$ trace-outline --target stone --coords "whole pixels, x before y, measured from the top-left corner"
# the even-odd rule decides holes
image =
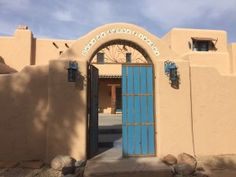
[[[177,159],[177,163],[182,164],[187,164],[189,165],[195,170],[197,166],[197,160],[192,156],[186,153],[182,153],[178,155]]]
[[[76,168],[75,173],[76,177],[83,177],[84,172],[85,168],[86,167],[78,167],[80,168]]]
[[[63,155],[57,155],[51,162],[51,167],[56,170],[62,171],[63,174],[68,173],[66,172],[73,171],[75,168],[75,161],[72,157]]]
[[[175,173],[181,175],[185,176],[193,174],[195,171],[195,167],[194,169],[191,165],[184,163],[177,163],[179,164],[175,164],[174,167]]]
[[[73,174],[74,173],[76,168],[74,167],[76,166],[71,166],[69,167],[63,167],[62,170],[62,174],[66,175],[69,174]]]
[[[162,158],[162,160],[163,162],[168,165],[173,165],[177,163],[177,158],[173,155],[169,154],[165,156]]]
[[[79,167],[85,166],[86,162],[85,160],[80,160],[75,162],[75,166],[76,168]]]

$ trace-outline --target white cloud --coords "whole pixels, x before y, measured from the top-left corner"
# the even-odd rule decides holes
[[[13,10],[20,10],[28,8],[30,1],[31,0],[0,0],[0,7],[3,8]]]
[[[158,36],[162,35],[173,27],[188,27],[199,28],[203,27],[224,29],[231,32],[235,39],[235,35],[233,32],[235,28],[235,24],[234,23],[236,15],[236,0],[160,0],[115,0],[87,0],[86,3],[82,0],[6,0],[0,0],[0,33],[11,33],[18,24],[27,24],[32,30],[36,36],[44,36],[66,38],[78,37],[88,32],[92,29],[103,24],[115,22],[128,22],[137,24],[146,28]],[[67,25],[70,24],[70,29]]]
[[[91,20],[92,20],[96,23],[103,23],[112,19],[113,17],[114,19],[114,14],[112,12],[113,8],[112,10],[112,3],[111,5],[110,1],[98,1],[91,3]]]
[[[81,24],[92,23],[98,24],[106,22],[113,18],[112,9],[112,5],[110,1],[87,1],[86,3],[82,3],[78,1],[72,0],[70,2],[70,3],[65,4],[61,3],[60,2],[58,6],[56,12],[52,12],[52,14],[56,20],[63,21],[75,21],[81,23]]]
[[[0,34],[8,35],[12,35],[16,27],[14,24],[4,21],[0,20]]]
[[[74,19],[71,12],[69,11],[59,10],[55,12],[53,12],[53,15],[56,20],[63,21],[73,21]]]
[[[167,27],[174,26],[182,25],[190,22],[196,19],[203,18],[218,18],[224,13],[230,10],[232,11],[236,11],[236,0],[229,0],[225,1],[219,0],[174,0],[170,1],[162,0],[144,0],[143,8],[141,8],[141,11],[143,15],[150,19],[154,21],[158,21],[160,22]]]

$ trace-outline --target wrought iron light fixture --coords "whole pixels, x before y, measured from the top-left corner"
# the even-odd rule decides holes
[[[164,64],[165,73],[169,78],[170,83],[173,88],[178,89],[179,89],[179,79],[178,68],[174,62],[169,61],[165,61]]]
[[[68,71],[68,82],[76,82],[78,70],[78,63],[75,61],[69,61],[69,65],[67,69]]]

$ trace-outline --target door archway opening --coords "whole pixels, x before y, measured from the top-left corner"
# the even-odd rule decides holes
[[[93,53],[88,66],[89,71],[88,92],[88,100],[89,104],[88,115],[88,128],[89,132],[88,141],[88,157],[90,158],[98,154],[108,151],[119,151],[118,155],[127,157],[132,156],[155,156],[154,113],[154,93],[153,70],[153,64],[148,54],[138,45],[131,41],[123,40],[113,40],[102,45]]]

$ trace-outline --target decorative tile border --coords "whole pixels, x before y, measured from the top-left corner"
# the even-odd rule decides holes
[[[125,34],[134,36],[140,39],[149,45],[156,56],[159,56],[160,54],[160,53],[156,45],[153,41],[143,34],[134,30],[132,30],[128,28],[115,28],[104,31],[98,34],[93,38],[91,39],[87,45],[86,44],[82,52],[82,55],[86,56],[92,47],[100,40],[109,36],[113,34]]]

